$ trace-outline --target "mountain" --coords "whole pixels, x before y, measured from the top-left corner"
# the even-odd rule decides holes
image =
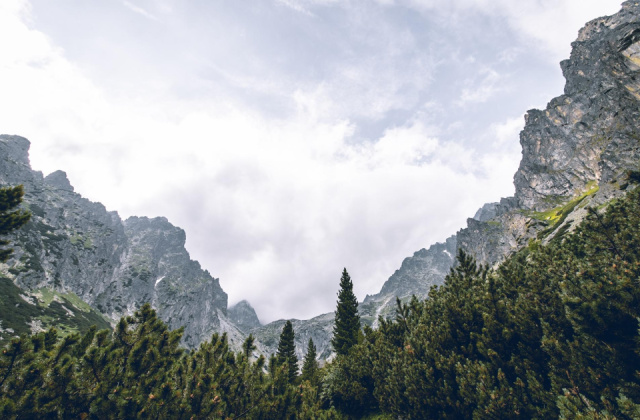
[[[24,206],[33,214],[29,223],[9,238],[15,250],[12,259],[0,266],[0,275],[9,280],[24,291],[25,296],[41,293],[75,296],[112,320],[131,314],[145,303],[150,302],[160,317],[173,329],[185,327],[183,344],[193,348],[216,332],[227,332],[232,341],[237,344],[243,340],[243,334],[227,317],[227,295],[221,288],[218,279],[214,278],[195,261],[191,260],[184,246],[186,238],[185,232],[169,223],[166,218],[131,217],[123,221],[116,212],[108,212],[102,204],[89,201],[76,193],[63,171],[57,171],[47,176],[30,168],[28,156],[29,141],[19,136],[1,135],[0,140],[0,184],[4,186],[23,184],[25,189]],[[23,322],[17,324],[13,330],[23,330]]]
[[[266,355],[275,353],[284,319],[263,326],[247,301],[227,309],[227,296],[217,280],[190,258],[184,246],[186,233],[163,218],[132,217],[126,220],[75,193],[65,173],[59,170],[47,176],[30,168],[28,157],[29,142],[23,137],[0,135],[0,185],[25,185],[24,206],[33,213],[32,220],[9,239],[15,244],[14,257],[0,268],[0,286],[6,290],[1,303],[0,341],[17,333],[66,322],[68,329],[83,329],[89,320],[100,321],[102,314],[113,320],[130,313],[149,301],[170,328],[186,327],[182,344],[192,348],[215,333],[227,332],[235,347],[250,333],[256,337],[257,350]],[[407,300],[412,294],[424,299],[432,286],[442,284],[460,249],[476,257],[479,262],[493,266],[521,248],[559,239],[585,216],[587,206],[602,206],[626,193],[627,177],[640,169],[640,5],[627,0],[618,14],[592,20],[580,32],[569,59],[560,63],[566,82],[564,94],[551,100],[545,110],[529,110],[525,117],[525,127],[520,135],[522,159],[514,177],[515,195],[486,205],[467,221],[467,226],[444,241],[420,250],[407,258],[376,295],[367,296],[359,306],[363,322],[374,326],[378,316],[393,317],[397,298]],[[309,338],[314,339],[320,359],[331,358],[332,312],[307,320],[293,320],[298,357],[301,361]],[[20,316],[10,317],[9,308],[17,303]]]
[[[525,117],[525,126],[520,135],[522,158],[519,168],[514,176],[515,196],[484,205],[473,218],[467,219],[467,226],[445,241],[420,250],[404,260],[401,266],[384,284],[379,293],[366,297],[359,307],[364,323],[375,325],[378,316],[394,316],[397,296],[405,300],[412,295],[425,299],[431,286],[442,284],[446,275],[454,264],[457,251],[461,249],[472,255],[481,263],[493,266],[521,248],[540,242],[546,243],[562,236],[584,218],[587,206],[602,206],[611,200],[626,193],[628,173],[640,170],[640,6],[636,1],[623,2],[621,11],[613,16],[599,18],[587,23],[572,46],[571,57],[560,64],[566,81],[564,94],[551,100],[545,110],[529,110]],[[293,325],[296,329],[317,331],[315,341],[320,353],[327,354],[331,332],[323,323],[333,315],[327,314]],[[256,331],[256,336],[269,335],[271,324]],[[307,342],[296,337],[296,346],[303,349]]]

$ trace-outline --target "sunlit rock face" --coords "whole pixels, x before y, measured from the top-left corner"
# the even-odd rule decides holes
[[[619,186],[609,184],[619,182],[628,169],[637,169],[639,154],[638,107],[640,83],[637,79],[640,63],[638,56],[640,49],[640,24],[638,20],[639,6],[634,2],[626,2],[618,15],[592,20],[580,31],[578,39],[573,43],[571,57],[561,63],[566,82],[564,94],[552,100],[544,111],[532,110],[528,112],[520,141],[523,149],[523,158],[515,176],[516,198],[523,209],[546,210],[550,198],[572,197],[588,188],[590,183],[598,183],[605,196],[615,195]]]
[[[494,265],[535,239],[545,242],[568,230],[586,214],[585,207],[600,204],[623,194],[627,186],[626,173],[640,169],[640,3],[627,1],[616,15],[596,19],[586,24],[573,44],[570,58],[561,63],[566,82],[564,94],[551,100],[545,110],[529,110],[525,117],[525,126],[520,135],[522,159],[514,178],[515,196],[484,205],[453,238],[457,247],[473,255],[480,263]],[[412,259],[413,264],[404,264],[383,287],[383,291],[398,290],[400,296],[406,295],[407,284],[415,283],[425,272],[446,273],[441,262],[418,257],[419,251]],[[433,277],[432,284],[441,284],[445,275]],[[418,297],[425,297],[424,289],[415,287]],[[398,283],[399,272],[405,274],[402,282]]]
[[[15,251],[13,258],[3,266],[3,273],[24,289],[50,288],[66,292],[72,292],[106,315],[114,319],[130,314],[146,302],[150,302],[164,321],[172,328],[185,327],[183,343],[192,347],[209,338],[212,333],[226,331],[237,341],[242,339],[235,326],[226,319],[227,298],[218,281],[191,259],[184,246],[186,237],[183,230],[172,225],[164,218],[153,219],[134,217],[122,221],[116,212],[108,212],[102,204],[89,201],[75,192],[64,172],[57,171],[45,177],[39,172],[31,170],[28,157],[29,142],[22,137],[2,135],[0,139],[0,181],[2,185],[24,185],[25,191],[24,205],[32,214],[32,220],[12,238]]]

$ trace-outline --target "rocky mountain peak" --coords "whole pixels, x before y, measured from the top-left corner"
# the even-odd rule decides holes
[[[242,300],[233,306],[228,308],[227,313],[229,319],[241,330],[246,333],[253,329],[261,326],[261,324],[254,309],[247,300]]]
[[[637,2],[626,2],[618,14],[593,20],[587,24],[573,44],[570,58],[561,63],[566,82],[564,94],[552,100],[544,111],[531,109],[526,116],[526,125],[520,136],[523,154],[520,166],[514,178],[516,190],[515,196],[521,208],[543,211],[555,205],[557,201],[566,200],[587,190],[590,185],[598,184],[602,187],[624,175],[625,170],[636,164],[640,155],[636,146],[638,107],[640,84],[636,79],[639,71],[637,53],[640,49],[640,23],[638,19],[640,8]]]
[[[64,171],[56,171],[44,178],[41,173],[31,170],[28,157],[29,141],[21,137],[2,135],[0,139],[0,186],[21,184],[25,186],[24,205],[32,212],[32,219],[11,238],[15,251],[12,259],[0,267],[1,274],[10,279],[18,286],[27,291],[45,289],[74,294],[113,320],[131,313],[148,301],[157,311],[159,316],[172,328],[185,327],[183,343],[193,348],[214,333],[226,331],[233,343],[242,342],[241,332],[226,318],[227,295],[220,286],[218,279],[214,278],[196,262],[191,259],[185,247],[186,235],[184,230],[173,225],[165,218],[132,217],[123,222],[116,212],[108,212],[102,204],[92,202],[76,194]]]
[[[29,158],[28,153],[30,146],[30,142],[26,138],[15,135],[0,135],[0,141],[2,149],[2,154],[3,158],[12,160],[14,162],[29,165]]]
[[[56,170],[58,171],[53,172],[44,178],[45,183],[51,186],[60,190],[73,192],[74,188],[73,187],[68,179],[66,172],[60,170]]]

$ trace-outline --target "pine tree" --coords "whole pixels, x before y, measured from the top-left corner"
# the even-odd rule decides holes
[[[257,348],[254,343],[256,341],[251,333],[243,343],[242,346],[244,356],[247,361],[249,360],[253,352]]]
[[[313,384],[317,383],[318,363],[315,357],[317,357],[315,344],[311,338],[309,340],[307,353],[305,354],[302,370],[302,379],[307,380]]]
[[[287,364],[288,370],[289,382],[293,382],[297,375],[298,370],[297,363],[298,361],[295,352],[295,345],[294,341],[295,335],[291,321],[286,321],[286,322],[281,333],[276,356],[279,365]]]
[[[14,210],[22,202],[22,198],[24,194],[23,185],[14,187],[10,187],[0,188],[0,235],[5,235],[14,230],[19,228],[28,222],[31,216],[29,212],[22,210]],[[14,250],[10,249],[0,249],[0,262],[6,262]],[[7,240],[1,239],[0,246],[5,246],[10,244]]]
[[[333,336],[331,343],[334,349],[338,355],[346,355],[351,347],[357,344],[360,327],[360,318],[358,312],[358,304],[357,299],[353,292],[353,285],[349,275],[345,267],[342,274],[335,318],[335,324],[333,330]]]

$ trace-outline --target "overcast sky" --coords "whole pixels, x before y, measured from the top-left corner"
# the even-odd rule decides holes
[[[350,272],[358,299],[375,293],[406,257],[457,232],[481,205],[513,194],[512,178],[521,157],[518,136],[526,110],[541,107],[564,90],[559,62],[569,56],[570,44],[586,21],[619,11],[619,0],[13,0],[1,0],[0,5],[0,133],[23,135],[31,141],[31,166],[47,174],[58,169],[66,171],[77,192],[123,216],[164,216],[187,231],[187,251],[220,281],[232,304],[246,298],[256,309],[262,323],[281,318],[308,318],[334,309],[342,267]]]

